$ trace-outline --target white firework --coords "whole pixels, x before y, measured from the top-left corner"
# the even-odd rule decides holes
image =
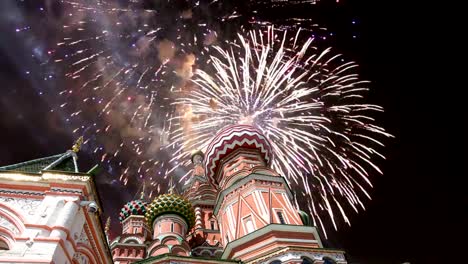
[[[314,222],[325,229],[322,219],[327,214],[336,230],[336,211],[346,223],[350,224],[344,203],[357,212],[359,207],[364,208],[362,193],[370,199],[367,189],[372,186],[369,176],[370,172],[382,173],[372,160],[377,156],[384,157],[373,147],[382,145],[380,139],[392,136],[376,123],[370,113],[384,111],[381,106],[363,103],[364,95],[368,90],[367,81],[360,80],[356,71],[357,64],[353,62],[343,62],[340,55],[332,55],[330,49],[319,50],[312,46],[313,38],[300,43],[300,30],[290,38],[287,32],[269,28],[264,32],[250,31],[247,38],[240,34],[237,41],[228,44],[228,48],[214,47],[218,54],[211,56],[211,67],[210,71],[197,70],[193,79],[197,87],[179,97],[175,104],[184,111],[177,118],[179,126],[172,131],[172,147],[176,148],[174,160],[187,160],[191,150],[198,149],[204,150],[214,135],[223,127],[233,124],[250,124],[261,130],[271,143],[275,156],[271,166],[294,186],[301,186],[301,191],[295,193],[306,197]]]

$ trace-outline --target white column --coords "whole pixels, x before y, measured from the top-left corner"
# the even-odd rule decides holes
[[[79,207],[79,205],[74,201],[66,201],[66,202],[55,222],[54,226],[58,227],[62,227],[70,231],[71,228],[74,220],[77,214]],[[66,239],[67,235],[63,230],[56,228],[54,228],[49,236],[54,237],[59,237],[63,239]]]

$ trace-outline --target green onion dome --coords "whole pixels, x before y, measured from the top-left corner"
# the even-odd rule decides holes
[[[189,229],[194,226],[195,220],[195,215],[194,210],[190,202],[184,198],[178,195],[174,194],[164,194],[155,198],[152,203],[147,206],[147,211],[145,215],[146,221],[151,228],[155,219],[155,218],[161,215],[166,214],[176,214],[180,216],[185,220],[187,224]]]
[[[126,219],[131,215],[139,215],[144,216],[146,212],[147,203],[141,200],[134,200],[129,202],[122,208],[120,212],[119,217],[120,222],[122,222]]]

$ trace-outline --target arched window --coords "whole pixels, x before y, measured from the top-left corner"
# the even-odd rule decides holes
[[[174,232],[174,223],[171,223],[171,232]]]
[[[270,264],[281,264],[281,261],[279,260],[275,260],[269,263]]]
[[[8,246],[7,242],[0,238],[0,251],[5,250],[9,250],[9,244]]]
[[[336,262],[332,259],[328,257],[324,257],[323,260],[324,260],[324,264],[336,264]]]
[[[302,257],[302,262],[300,263],[305,264],[313,264],[314,262],[314,261],[307,257]]]

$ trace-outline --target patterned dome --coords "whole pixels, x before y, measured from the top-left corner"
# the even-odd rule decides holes
[[[120,212],[119,217],[120,222],[122,222],[126,219],[131,215],[140,215],[144,216],[146,212],[147,203],[141,200],[135,200],[129,202],[122,208]]]
[[[255,149],[259,150],[260,154],[267,165],[269,165],[272,159],[271,145],[265,136],[257,129],[249,125],[232,125],[234,126],[229,126],[221,130],[212,140],[206,150],[205,167],[206,177],[216,186],[218,186],[219,180],[214,178],[217,172],[218,166],[222,159],[235,150],[240,148]]]
[[[156,217],[164,214],[168,214],[172,213],[180,216],[187,222],[189,230],[194,225],[195,221],[195,214],[191,204],[189,201],[178,195],[174,194],[164,194],[155,198],[151,204],[147,207],[147,211],[145,215],[146,221],[151,228],[153,223]]]

